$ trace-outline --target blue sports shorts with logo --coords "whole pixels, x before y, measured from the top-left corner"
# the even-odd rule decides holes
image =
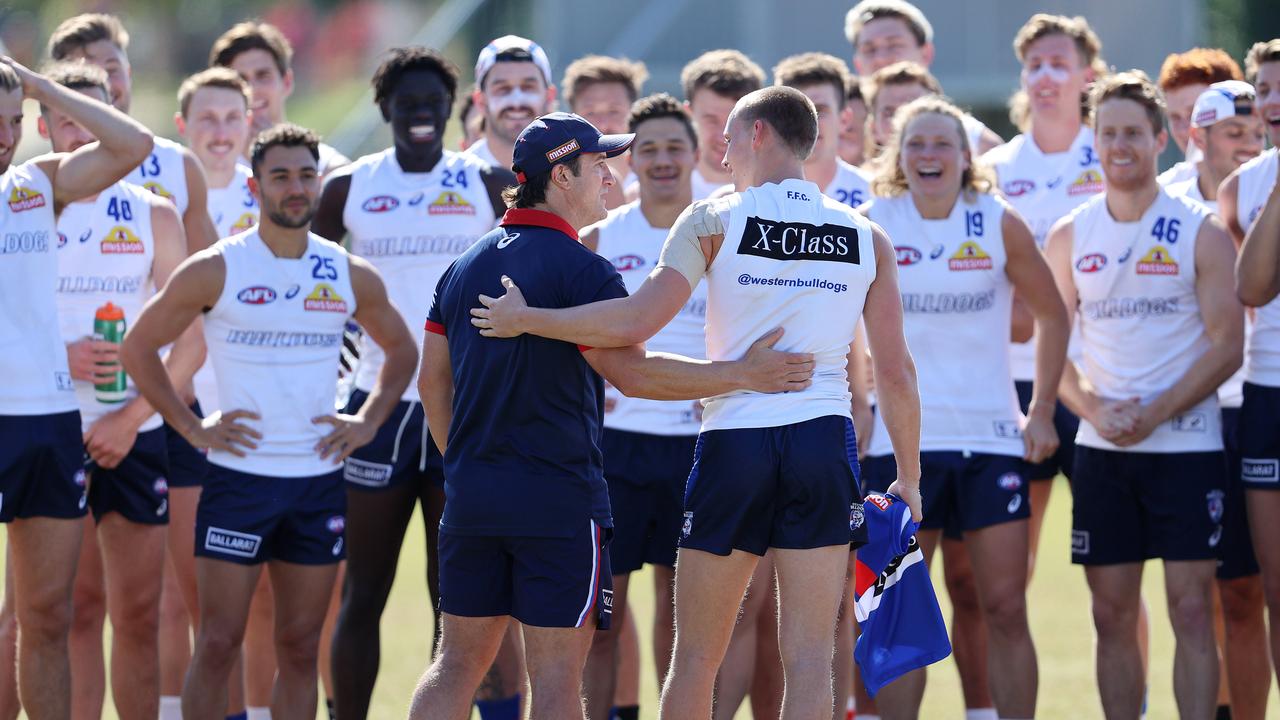
[[[239,472],[212,463],[197,507],[195,549],[197,556],[249,565],[275,560],[306,565],[334,564],[345,558],[345,526],[346,496],[340,469],[321,476],[297,477],[270,477]]]
[[[1059,439],[1059,446],[1053,455],[1038,463],[1028,464],[1027,476],[1031,481],[1051,480],[1060,472],[1068,478],[1072,475],[1075,441],[1080,420],[1058,400],[1054,410],[1053,423]],[[1014,383],[1022,413],[1028,413],[1033,391],[1033,381],[1018,380]]]
[[[82,517],[86,514],[87,501],[80,414],[75,410],[69,412],[47,415],[0,416],[0,522],[37,517],[70,519]]]
[[[170,488],[201,487],[208,472],[209,466],[205,453],[192,445],[176,430],[166,423],[163,426],[167,442],[169,473],[167,480]],[[190,409],[201,418],[205,417],[198,402],[191,405]]]
[[[133,447],[117,466],[109,469],[97,466],[86,453],[84,461],[89,483],[88,503],[95,520],[99,522],[109,513],[117,513],[130,522],[138,524],[155,525],[167,525],[169,518],[169,446],[165,428],[158,428],[137,434]]]
[[[1167,453],[1113,451],[1076,445],[1075,473],[1071,479],[1073,498],[1072,563],[1087,565],[1102,565],[1140,562],[1155,558],[1177,561],[1215,560],[1223,531],[1221,523],[1225,513],[1226,457],[1222,451]]]
[[[1247,490],[1280,490],[1280,387],[1263,386],[1245,382],[1243,388],[1243,401],[1238,432],[1238,437],[1241,460],[1241,477]]]
[[[683,496],[692,465],[697,435],[665,436],[604,428],[601,444],[613,522],[613,537],[608,547],[613,573],[620,575],[639,570],[646,563],[674,567],[683,516]]]
[[[439,487],[444,485],[443,459],[434,441],[426,430],[424,410],[420,402],[401,400],[371,442],[353,452],[344,463],[343,476],[350,489],[377,491],[406,482],[426,482]],[[368,392],[355,389],[342,413],[354,415],[368,398]]]
[[[986,453],[955,451],[926,451],[921,453],[922,529],[946,530],[949,537],[1011,521],[1027,519],[1030,515],[1029,490],[1027,479],[1027,464],[1019,457]],[[874,492],[883,493],[896,478],[896,462],[893,455],[863,458],[864,491],[868,493]]]
[[[866,535],[858,474],[857,448],[852,421],[842,416],[826,416],[778,427],[707,430],[698,435],[693,466],[686,488],[680,547],[723,555],[739,549],[762,557],[769,548],[806,549],[844,544],[865,545]]]
[[[537,627],[570,628],[593,623],[600,629],[609,629],[612,609],[612,574],[608,549],[611,531],[594,520],[585,518],[572,523],[576,529],[573,535],[566,537],[541,537],[461,534],[440,529],[439,541],[440,610],[461,617],[510,616],[524,624]]]
[[[1245,488],[1241,475],[1241,460],[1238,441],[1241,409],[1223,407],[1222,412],[1222,426],[1227,465],[1224,505],[1222,524],[1223,532],[1218,548],[1218,562],[1216,574],[1218,579],[1228,580],[1257,575],[1260,570],[1251,539],[1245,495]]]

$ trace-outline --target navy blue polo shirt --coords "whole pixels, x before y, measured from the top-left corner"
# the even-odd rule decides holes
[[[589,518],[608,528],[612,523],[600,448],[603,408],[603,382],[574,344],[528,335],[504,339],[483,337],[471,323],[470,309],[479,306],[478,295],[502,296],[501,275],[511,276],[531,307],[565,308],[628,295],[622,280],[610,262],[581,245],[573,228],[558,216],[538,210],[512,209],[506,212],[499,228],[483,236],[445,271],[438,284],[425,330],[447,336],[454,385],[453,414],[444,461],[446,502],[440,529],[468,535],[569,536],[578,531],[580,521]]]

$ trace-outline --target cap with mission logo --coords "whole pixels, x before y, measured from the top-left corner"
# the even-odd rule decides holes
[[[634,133],[604,135],[583,117],[571,113],[555,112],[537,118],[524,129],[518,137],[514,146],[512,169],[521,183],[526,182],[528,177],[536,177],[551,170],[555,164],[570,161],[581,153],[603,153],[608,157],[614,157],[626,151],[634,139]]]

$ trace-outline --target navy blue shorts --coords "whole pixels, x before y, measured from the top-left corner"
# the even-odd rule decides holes
[[[865,545],[866,537],[858,475],[857,445],[851,420],[841,416],[825,416],[798,423],[776,427],[715,430],[700,433],[695,449],[694,465],[686,487],[680,547],[724,555],[739,549],[762,557],[769,548],[808,549],[842,544]]]
[[[582,520],[576,533],[569,537],[528,537],[458,534],[441,529],[439,538],[440,610],[446,613],[464,617],[510,616],[527,625],[556,628],[571,628],[594,622],[599,629],[608,629],[612,610],[612,575],[607,547],[611,531],[592,520]]]
[[[615,430],[604,428],[601,446],[615,533],[608,547],[613,574],[621,575],[639,570],[646,562],[674,568],[682,521],[684,489],[691,470],[697,436],[664,436]]]
[[[107,513],[118,513],[129,522],[150,525],[165,525],[169,519],[168,483],[169,465],[169,452],[166,431],[161,427],[137,434],[134,445],[117,467],[108,469],[99,467],[86,454],[84,462],[89,478],[88,504],[95,520],[100,522]]]
[[[1280,387],[1261,386],[1246,382],[1244,386],[1238,437],[1241,460],[1241,474],[1245,487],[1250,490],[1280,490]]]
[[[1225,512],[1226,458],[1222,451],[1174,453],[1124,452],[1076,446],[1075,474],[1071,479],[1073,498],[1072,561],[1077,564],[1096,565],[1134,563],[1156,558],[1172,561],[1215,560],[1223,531],[1221,523]]]
[[[344,463],[343,477],[351,489],[376,491],[406,482],[428,482],[439,487],[444,485],[443,459],[433,440],[425,430],[425,412],[420,402],[401,400],[371,442],[353,452]],[[357,389],[353,391],[342,413],[354,415],[368,398],[368,393]]]
[[[63,518],[67,519],[83,517],[86,513],[87,501],[80,414],[76,411],[49,415],[0,415],[0,522],[37,517]]]
[[[307,565],[335,564],[345,558],[344,540],[346,500],[341,471],[311,477],[271,477],[249,474],[212,464],[199,501],[196,518],[195,555],[247,565],[274,560]]]
[[[922,529],[943,531],[948,538],[958,539],[962,533],[1013,521],[1026,519],[1030,516],[1029,487],[1026,478],[1028,464],[1019,457],[986,453],[972,453],[956,451],[927,451],[921,453]],[[897,470],[894,455],[863,458],[864,493],[884,493],[896,478]]]
[[[169,487],[179,488],[184,487],[201,487],[209,470],[209,466],[205,452],[194,447],[175,429],[166,423],[163,427],[167,444],[169,473],[168,478]],[[198,417],[205,417],[198,402],[191,404],[191,409]]]
[[[1222,408],[1222,426],[1227,465],[1221,541],[1218,545],[1217,578],[1227,580],[1258,575],[1260,570],[1251,539],[1243,482],[1241,476],[1241,459],[1238,442],[1241,408]]]
[[[1058,400],[1055,407],[1053,421],[1059,440],[1059,446],[1055,453],[1040,463],[1028,464],[1027,476],[1031,481],[1051,480],[1060,472],[1069,479],[1073,473],[1075,440],[1080,420]],[[1021,410],[1024,414],[1028,412],[1033,390],[1033,381],[1017,380],[1015,384]]]

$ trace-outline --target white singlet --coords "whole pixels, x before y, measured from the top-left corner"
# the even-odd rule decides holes
[[[725,230],[724,241],[705,276],[708,284],[707,357],[713,360],[739,359],[760,336],[779,326],[786,332],[776,346],[778,350],[814,353],[815,367],[811,386],[802,391],[780,394],[735,391],[705,400],[702,431],[735,428],[777,427],[829,415],[851,417],[846,361],[869,287],[877,274],[871,223],[850,208],[822,195],[814,183],[790,178],[778,184],[770,183],[711,201],[711,211],[718,213]]]
[[[1280,299],[1274,299],[1265,305],[1256,309],[1254,316],[1254,328],[1246,344],[1244,368],[1246,380],[1253,384],[1272,387],[1280,387]],[[1277,175],[1278,154],[1275,147],[1239,167],[1237,183],[1237,210],[1240,225],[1247,233],[1262,211],[1271,195]]]
[[[1072,273],[1079,299],[1078,318],[1080,326],[1084,374],[1102,399],[1139,398],[1145,404],[1177,382],[1210,346],[1196,296],[1195,250],[1201,223],[1212,214],[1202,205],[1183,197],[1172,197],[1163,188],[1138,222],[1119,223],[1113,219],[1101,194],[1073,213]],[[1191,409],[1159,425],[1148,437],[1135,445],[1121,448],[1102,438],[1089,422],[1081,418],[1076,443],[1084,446],[1122,452],[1189,452],[1222,450],[1221,417],[1216,394],[1209,395]]]
[[[1057,221],[1104,188],[1104,180],[1095,149],[1092,129],[1082,125],[1070,148],[1066,152],[1047,154],[1041,151],[1029,133],[1020,134],[1007,143],[991,150],[981,159],[996,170],[1001,192],[1011,205],[1028,224],[1039,247],[1043,248],[1049,231]],[[1011,369],[1015,380],[1034,381],[1034,364],[1035,338],[1023,343],[1010,343]],[[1070,357],[1076,356],[1076,333],[1073,328]]]
[[[189,192],[186,179],[183,146],[171,140],[157,136],[151,154],[124,179],[128,182],[144,187],[155,194],[168,199],[174,203],[180,216],[185,214],[189,200]]]
[[[351,160],[335,148],[325,143],[321,142],[318,146],[318,166],[322,176],[327,175],[337,169],[350,163]]]
[[[841,159],[837,158],[837,172],[831,183],[824,190],[825,195],[851,207],[855,208],[861,205],[871,198],[869,176],[860,169],[848,163]]]
[[[921,451],[965,451],[1022,456],[1021,415],[1004,344],[991,340],[1007,334],[1011,319],[1013,287],[1005,271],[1006,253],[1002,231],[1005,201],[994,195],[981,193],[971,205],[960,196],[947,219],[923,220],[909,192],[892,198],[875,198],[867,214],[870,220],[882,226],[891,239],[897,239],[896,252],[903,303],[905,336],[916,364],[921,404]],[[877,414],[868,454],[876,457],[894,452],[883,419]]]
[[[1157,182],[1163,186],[1167,187],[1173,184],[1184,182],[1189,179],[1198,177],[1197,162],[1189,160],[1184,160],[1177,163],[1162,173],[1157,178]]]
[[[503,167],[489,148],[487,137],[482,137],[461,153],[478,159],[485,165],[489,166],[509,168]]]
[[[55,290],[57,284],[56,229],[53,192],[50,180],[33,161],[12,166],[0,176],[0,250],[0,364],[3,368],[3,380],[0,384],[0,415],[42,415],[75,411],[78,407],[64,344],[59,329]]]
[[[351,180],[342,219],[351,236],[351,252],[370,261],[381,273],[390,298],[405,319],[420,349],[424,334],[424,324],[438,280],[450,263],[495,225],[496,214],[480,172],[489,167],[471,155],[446,151],[437,165],[428,173],[406,173],[399,167],[393,147],[358,159],[350,169]],[[362,339],[354,386],[365,391],[372,390],[385,359],[385,353],[367,336]],[[416,374],[401,399],[417,400]]]
[[[691,178],[692,198],[694,202],[707,198],[717,190],[730,184],[728,183],[721,183],[706,179],[701,172],[699,168],[695,167],[692,171]]]
[[[203,318],[208,357],[217,376],[218,407],[224,411],[245,409],[259,414],[262,419],[241,421],[262,433],[256,449],[245,449],[245,458],[217,450],[208,451],[209,462],[237,471],[265,476],[286,477],[316,476],[341,470],[341,463],[321,459],[314,445],[333,429],[329,424],[313,424],[312,418],[334,414],[338,367],[344,327],[356,310],[346,250],[312,233],[303,256],[297,259],[276,257],[254,229],[219,241],[214,247],[226,264],[223,292]]]
[[[594,230],[597,234],[597,253],[611,262],[621,275],[629,293],[635,293],[657,264],[669,229],[652,227],[641,210],[639,200],[610,211],[606,219],[582,231],[584,237]],[[604,427],[625,431],[670,436],[697,435],[700,427],[701,405],[699,401],[662,401],[626,397],[609,385],[606,390],[606,407],[613,406],[604,416]],[[706,285],[699,282],[686,303],[669,323],[645,343],[647,350],[674,353],[698,359],[706,358],[705,325],[707,306]]]
[[[127,329],[136,320],[146,302],[156,291],[152,275],[155,245],[152,227],[152,196],[146,189],[121,180],[100,193],[95,200],[72,203],[64,208],[58,220],[58,268],[57,299],[61,336],[66,344],[94,335],[94,316],[98,308],[109,301],[123,310]],[[104,415],[123,407],[125,403],[104,403],[97,400],[92,381],[74,381],[84,431]],[[162,418],[154,413],[139,427],[140,432],[161,427]],[[127,400],[138,396],[132,377],[127,377]]]

